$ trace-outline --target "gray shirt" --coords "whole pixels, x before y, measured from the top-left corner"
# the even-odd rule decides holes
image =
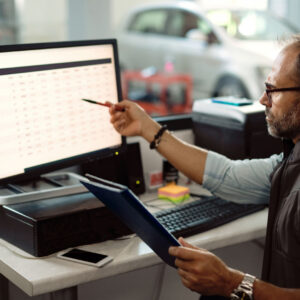
[[[270,175],[278,163],[282,161],[283,157],[282,153],[278,155],[273,155],[269,158],[261,159],[230,160],[224,156],[214,152],[209,151],[207,158],[203,181],[203,187],[207,189],[215,195],[227,200],[239,203],[268,203],[269,201],[271,180],[270,182]]]

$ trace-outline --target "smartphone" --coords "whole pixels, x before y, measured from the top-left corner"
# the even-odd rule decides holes
[[[64,251],[59,252],[57,255],[58,258],[64,259],[79,263],[90,265],[90,266],[101,267],[113,260],[113,258],[107,255],[102,254],[88,251],[76,248],[72,248]]]

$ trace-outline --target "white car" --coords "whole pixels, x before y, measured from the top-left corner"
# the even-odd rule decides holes
[[[280,49],[280,44],[278,41],[282,38],[287,37],[298,32],[299,30],[293,26],[284,19],[274,15],[269,12],[264,10],[241,9],[214,8],[206,11],[205,15],[216,25],[223,28],[229,36],[231,36],[239,47],[268,58],[275,59]]]
[[[182,2],[178,1],[173,3],[144,5],[138,7],[129,13],[118,35],[118,41],[121,70],[141,70],[152,66],[158,71],[164,71],[165,65],[171,63],[176,73],[190,74],[193,80],[193,99],[199,99],[214,96],[236,96],[257,100],[263,92],[265,79],[270,70],[275,53],[264,55],[270,50],[266,45],[258,47],[254,40],[248,41],[246,45],[242,44],[236,39],[228,34],[222,27],[211,22],[196,3],[186,1]],[[294,32],[292,28],[282,25],[280,33],[290,34]],[[244,31],[251,32],[251,24],[243,22]],[[269,31],[276,30],[276,27],[267,27]],[[271,41],[273,48],[275,41]],[[255,45],[254,50],[250,42]],[[214,16],[211,11],[210,16]]]

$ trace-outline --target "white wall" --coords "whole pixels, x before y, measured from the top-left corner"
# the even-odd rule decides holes
[[[18,37],[19,43],[27,43],[66,40],[66,0],[16,0],[17,21],[19,25],[19,30]]]
[[[111,28],[111,1],[107,0],[68,0],[68,10],[67,14],[68,22],[68,39],[70,40],[89,39],[108,38],[112,37]]]
[[[300,20],[299,16],[300,10],[300,1],[298,0],[269,0],[268,3],[269,9],[275,14],[287,19],[289,22],[295,26],[300,29]]]
[[[52,41],[75,40],[88,39],[107,38],[112,37],[111,22],[111,0],[20,0],[15,0],[16,6],[17,21],[19,30],[18,37],[19,43],[47,42]]]

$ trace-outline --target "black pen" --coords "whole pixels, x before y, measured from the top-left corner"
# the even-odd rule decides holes
[[[94,104],[100,105],[102,106],[111,107],[112,105],[111,103],[107,102],[104,103],[89,99],[82,98],[81,100]],[[126,109],[121,107],[117,105],[116,104],[115,109],[118,111],[120,111],[124,112],[125,110]]]

